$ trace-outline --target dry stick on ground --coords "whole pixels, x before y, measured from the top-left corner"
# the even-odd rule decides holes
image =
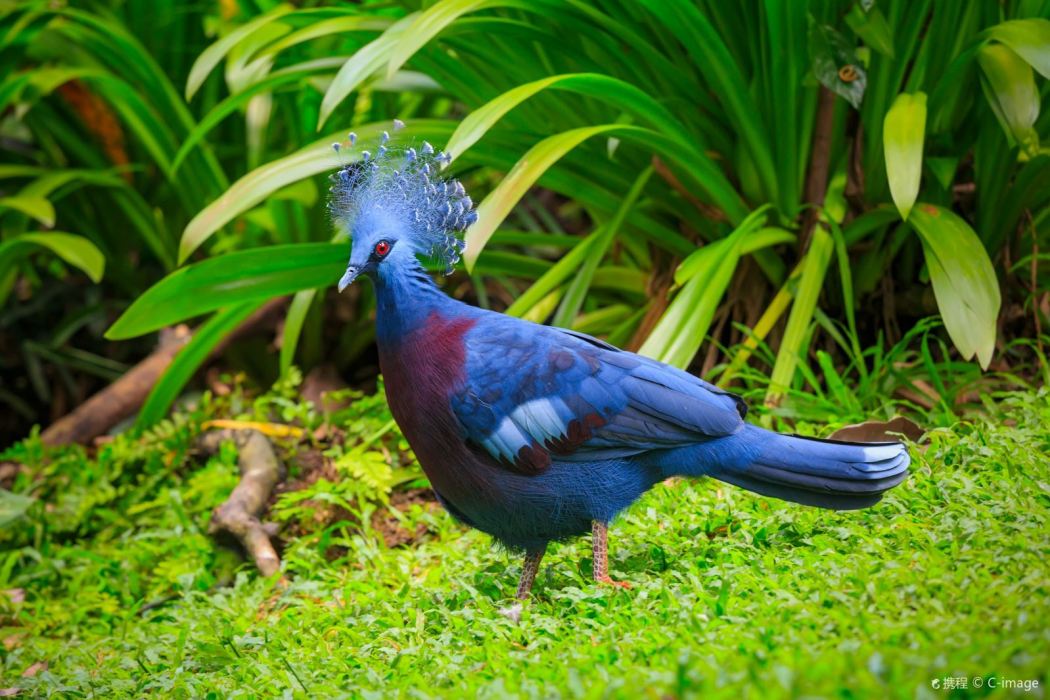
[[[42,433],[41,438],[45,444],[54,445],[73,443],[84,443],[103,433],[122,420],[132,415],[141,405],[151,389],[177,353],[190,340],[192,333],[186,325],[180,325],[161,333],[159,348],[111,384],[91,397],[71,412],[53,423]]]
[[[104,433],[122,420],[134,414],[141,406],[157,381],[170,364],[177,352],[190,340],[192,333],[185,325],[161,332],[161,341],[157,350],[136,365],[114,382],[94,395],[67,415],[56,421],[42,433],[41,438],[46,445],[59,445],[73,443],[86,443]],[[284,307],[286,297],[269,301],[252,314],[232,333],[216,346],[210,354],[209,359],[220,355],[231,342],[275,321],[276,313]]]
[[[225,531],[236,536],[263,576],[270,576],[280,569],[280,560],[270,540],[270,533],[259,518],[274,488],[284,477],[285,471],[270,442],[261,432],[254,430],[212,430],[200,437],[198,445],[208,453],[215,453],[224,441],[231,440],[238,446],[238,461],[241,477],[240,481],[226,501],[214,511],[208,529],[210,535]]]

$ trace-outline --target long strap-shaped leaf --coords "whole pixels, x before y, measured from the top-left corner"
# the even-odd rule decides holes
[[[333,140],[342,140],[346,132],[338,132],[313,143],[290,155],[257,168],[237,181],[217,200],[202,210],[186,227],[179,245],[179,261],[183,262],[195,250],[220,228],[276,191],[305,178],[336,169],[340,164],[330,147]],[[404,136],[408,130],[394,135],[390,143],[397,144],[401,138],[443,140],[451,131],[451,123],[437,120],[418,120],[413,122],[410,136]],[[387,122],[358,126],[357,131],[362,143],[378,138],[382,131],[391,128]],[[359,157],[359,153],[349,152],[345,157],[349,162]]]
[[[576,316],[583,304],[585,296],[593,281],[597,268],[620,229],[628,211],[633,208],[653,172],[652,166],[644,169],[634,183],[611,221],[603,226],[601,235],[566,291],[565,295],[552,321],[555,326],[571,327]]]
[[[679,269],[687,268],[687,278],[676,275],[676,280],[685,283],[640,349],[640,353],[682,368],[688,366],[702,343],[742,255],[782,241],[783,234],[767,235],[762,227],[769,205],[752,213],[727,237],[702,248],[687,259]]]
[[[46,233],[26,233],[0,243],[0,281],[4,278],[9,268],[19,257],[29,254],[36,248],[46,248],[68,263],[82,270],[95,283],[101,280],[105,266],[105,258],[95,245],[85,237],[78,235],[51,231]]]
[[[123,339],[133,337],[224,307],[247,301],[261,300],[335,283],[344,267],[347,251],[346,245],[337,243],[311,243],[263,247],[225,254],[176,270],[141,295],[107,331],[106,338]]]
[[[805,341],[814,313],[834,246],[832,236],[820,225],[814,228],[812,238],[804,259],[799,284],[771,376],[766,398],[766,403],[776,403],[790,385],[800,360],[806,353]]]
[[[237,44],[258,30],[292,12],[295,8],[287,4],[281,4],[265,14],[259,16],[232,31],[210,46],[201,53],[190,70],[185,91],[185,96],[187,101],[191,100],[204,81],[215,68]]]
[[[518,162],[496,188],[482,202],[477,209],[478,219],[466,233],[466,252],[464,258],[468,271],[472,268],[487,241],[524,194],[544,172],[567,153],[589,138],[601,134],[614,134],[652,148],[688,173],[697,185],[704,188],[718,206],[724,210],[731,221],[741,221],[747,214],[746,206],[709,159],[699,157],[676,139],[670,138],[646,128],[620,124],[606,124],[574,129],[550,136],[533,146]]]
[[[484,9],[499,7],[513,7],[525,10],[535,10],[535,6],[520,0],[441,0],[422,12],[415,15],[410,22],[406,24],[405,29],[390,54],[387,72],[388,77],[392,76],[418,51],[443,30],[463,15]]]
[[[671,112],[645,92],[633,85],[617,78],[594,73],[576,73],[552,76],[518,86],[495,98],[472,112],[461,123],[449,140],[446,150],[453,159],[467,150],[479,140],[506,114],[531,97],[545,90],[562,90],[590,96],[637,115],[668,136],[686,141],[689,137],[681,123]]]
[[[224,119],[241,107],[255,95],[271,92],[287,84],[297,83],[314,74],[337,69],[345,60],[337,56],[324,58],[308,61],[275,71],[259,81],[245,87],[224,99],[207,113],[183,141],[174,159],[171,167],[173,173],[177,172],[184,159],[203,138]]]
[[[297,292],[292,301],[286,314],[282,337],[279,360],[279,369],[281,376],[285,375],[293,363],[301,332],[308,312],[317,294],[316,288]]]
[[[416,16],[414,12],[400,20],[371,42],[358,50],[342,67],[338,72],[324,95],[320,109],[317,128],[321,129],[338,105],[364,81],[379,71],[396,47],[399,39]]]
[[[745,146],[753,157],[759,178],[768,198],[776,202],[778,188],[771,150],[767,136],[769,132],[763,127],[761,115],[748,90],[748,83],[716,29],[693,2],[686,0],[645,0],[643,4],[685,45],[722,100]]]
[[[150,392],[136,420],[135,428],[147,428],[162,419],[188,382],[217,345],[245,319],[266,301],[258,300],[234,305],[217,313],[197,329],[191,339],[175,356],[163,375]]]

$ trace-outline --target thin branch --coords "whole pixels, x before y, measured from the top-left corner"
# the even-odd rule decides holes
[[[283,479],[285,471],[270,442],[262,433],[256,430],[212,430],[200,437],[199,446],[208,453],[215,453],[223,441],[233,440],[239,449],[238,462],[242,478],[227,500],[214,511],[208,529],[210,535],[223,531],[231,533],[238,539],[261,573],[266,577],[276,573],[280,567],[280,560],[270,540],[268,529],[259,519],[274,488]]]

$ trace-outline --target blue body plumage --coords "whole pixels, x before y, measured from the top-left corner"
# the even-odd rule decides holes
[[[594,531],[595,578],[606,581],[605,525],[656,483],[671,476],[710,476],[764,495],[835,510],[867,507],[906,477],[909,457],[900,443],[852,444],[776,434],[745,423],[746,407],[739,398],[685,372],[575,332],[544,326],[466,305],[443,294],[424,271],[418,256],[435,256],[451,268],[463,250],[458,233],[476,217],[460,183],[439,176],[446,157],[425,145],[420,151],[388,152],[339,171],[333,189],[332,212],[353,237],[351,258],[340,289],[364,273],[374,281],[377,299],[377,341],[390,407],[444,506],[458,519],[527,554],[519,595],[526,595],[547,542]]]

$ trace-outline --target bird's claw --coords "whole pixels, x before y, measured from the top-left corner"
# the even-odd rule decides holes
[[[617,581],[607,575],[595,578],[597,582],[602,584],[615,586],[629,591],[633,587],[629,582],[623,581]]]

